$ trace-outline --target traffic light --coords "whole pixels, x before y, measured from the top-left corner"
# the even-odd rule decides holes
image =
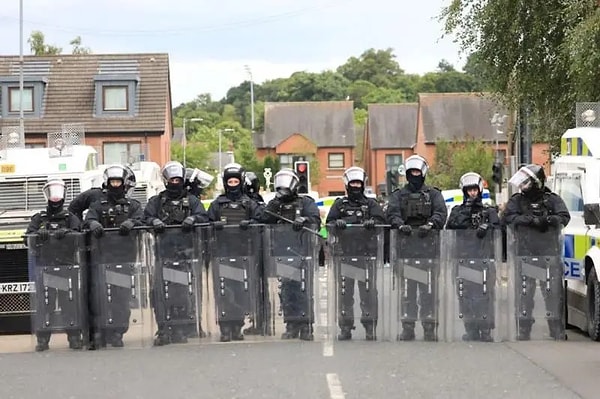
[[[493,174],[492,179],[494,182],[500,186],[502,185],[502,181],[503,167],[502,163],[497,162],[493,164],[492,170]]]
[[[309,162],[307,161],[294,161],[294,167],[295,171],[299,178],[299,182],[298,191],[299,194],[309,194],[310,171]]]

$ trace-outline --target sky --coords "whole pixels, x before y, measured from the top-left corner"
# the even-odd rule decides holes
[[[33,30],[43,31],[47,44],[63,47],[63,53],[70,53],[69,41],[81,35],[82,44],[98,54],[120,53],[164,52],[169,53],[172,100],[174,106],[193,100],[199,94],[210,93],[215,100],[223,98],[229,88],[249,79],[245,66],[249,66],[255,83],[288,76],[297,71],[319,72],[328,69],[333,69],[370,48],[383,49],[392,48],[401,67],[408,73],[421,74],[435,70],[440,59],[446,59],[458,69],[463,66],[465,58],[450,37],[443,37],[443,27],[436,17],[451,0],[400,1],[396,0],[222,0],[216,1],[194,0],[106,0],[95,2],[87,0],[23,0],[23,53],[31,54],[27,39]],[[2,0],[0,15],[0,55],[18,55],[20,47],[19,0]]]

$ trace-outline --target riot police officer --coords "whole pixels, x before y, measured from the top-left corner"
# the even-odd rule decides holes
[[[79,231],[81,226],[81,221],[72,213],[63,209],[66,191],[64,180],[57,178],[50,178],[47,183],[43,186],[42,192],[47,202],[47,210],[34,214],[26,230],[26,235],[37,234],[37,239],[41,242],[46,242],[49,238],[52,232],[55,238],[62,239],[70,232]],[[66,330],[70,349],[81,349],[83,345],[80,330]],[[37,339],[36,351],[43,351],[48,349],[51,333],[48,331],[35,331]],[[68,295],[65,291],[49,290],[50,299],[50,303],[54,302],[53,296],[58,294],[58,300],[59,304],[69,301]],[[40,293],[45,291],[38,286],[35,291]],[[36,281],[36,286],[44,282]]]
[[[128,183],[133,179],[131,170],[121,165],[113,165],[106,168],[103,175],[105,189],[103,189],[100,199],[91,204],[83,225],[97,238],[101,238],[104,234],[104,228],[119,228],[119,234],[128,235],[134,227],[143,225],[143,211],[140,202],[126,196],[131,188]],[[116,292],[112,296],[112,303],[114,307],[120,307],[119,317],[127,326],[130,315],[129,297],[122,296]],[[105,341],[115,347],[123,347],[123,334],[127,332],[128,327],[108,329],[98,333],[104,334]],[[92,313],[97,313],[98,309],[93,309]]]
[[[247,230],[251,223],[258,223],[262,218],[262,208],[254,201],[244,194],[243,185],[245,178],[245,171],[243,167],[236,163],[231,163],[224,166],[222,179],[223,181],[224,193],[217,197],[209,206],[208,213],[209,220],[214,224],[215,229],[222,229],[224,225],[239,225],[240,229]],[[243,318],[236,320],[220,320],[219,323],[221,331],[221,342],[227,342],[231,340],[243,340],[242,328],[244,324]],[[232,286],[235,286],[232,292],[234,301],[240,300],[236,296],[244,287],[237,287],[235,283],[231,282]],[[242,304],[236,303],[239,307]]]
[[[542,166],[534,164],[529,164],[520,168],[508,181],[521,191],[513,195],[506,204],[501,221],[503,226],[527,226],[543,233],[547,232],[550,228],[559,230],[570,222],[570,215],[565,203],[560,197],[545,187],[546,176]],[[519,340],[529,340],[532,326],[535,321],[531,316],[534,305],[534,297],[536,281],[528,276],[526,284],[533,289],[522,299],[526,316],[519,312]],[[563,331],[560,326],[561,320],[554,320],[548,319],[550,334],[553,338],[559,338],[556,331]],[[543,291],[546,307],[550,308],[552,299]],[[546,246],[543,242],[539,245]]]
[[[77,195],[69,204],[68,210],[77,216],[80,220],[84,219],[83,213],[89,208],[91,204],[101,199],[103,190],[106,189],[104,182],[101,187],[93,187]],[[136,176],[129,166],[123,166],[127,172],[127,175],[125,183],[125,190],[127,195],[131,195],[136,185]]]
[[[321,222],[319,210],[313,199],[308,196],[298,196],[299,179],[294,170],[285,167],[274,175],[274,186],[277,194],[267,205],[263,221],[267,224],[288,223],[279,217],[282,217],[293,221],[292,228],[296,231],[300,231],[305,225],[318,230]],[[288,279],[284,279],[281,286],[280,300],[286,325],[286,330],[282,335],[282,339],[300,338],[302,340],[313,340],[312,324],[313,320],[309,317],[303,316],[302,304],[312,305],[312,293],[307,294],[301,290],[301,282]]]
[[[260,204],[265,204],[263,197],[259,194],[260,188],[260,184],[258,176],[254,172],[248,171],[246,174],[244,184],[244,191],[249,197],[255,201]]]
[[[365,229],[374,229],[376,224],[385,224],[385,217],[382,209],[376,200],[366,197],[364,193],[367,177],[365,171],[361,168],[354,166],[349,168],[344,172],[343,179],[347,193],[345,197],[337,198],[327,215],[326,224],[334,222],[337,229],[345,229],[347,224],[362,224]],[[345,278],[345,293],[339,307],[339,324],[341,331],[338,337],[339,340],[348,340],[352,338],[351,332],[354,328],[354,318],[353,313],[355,280],[351,278]],[[375,329],[377,321],[377,294],[371,297],[368,295],[366,282],[359,281],[358,285],[360,297],[360,303],[362,315],[361,320],[366,332],[366,340],[375,340]],[[377,242],[368,242],[367,245],[375,245],[374,251],[376,251]],[[361,243],[349,243],[356,246]],[[376,290],[373,286],[370,290]],[[369,302],[374,298],[373,303]]]
[[[196,223],[208,223],[208,215],[198,197],[184,186],[184,180],[186,173],[184,167],[178,162],[172,161],[165,164],[161,171],[166,189],[154,197],[150,198],[144,210],[144,220],[145,224],[152,227],[157,234],[164,232],[166,225],[181,225],[184,232],[190,232]],[[157,336],[154,343],[157,347],[171,343],[187,343],[188,333],[192,327],[184,325],[175,326],[171,331],[158,313],[158,302],[164,300],[162,293],[163,288],[159,283],[161,279],[155,278],[152,296],[154,304],[158,327]],[[184,318],[190,310],[186,309],[187,303],[187,286],[184,291],[175,289],[170,290],[172,306],[177,308],[170,314],[181,314]],[[178,243],[172,242],[173,247]],[[173,299],[176,295],[180,296]]]
[[[205,188],[208,187],[214,178],[207,173],[196,168],[186,168],[184,186],[190,193],[198,198],[200,198],[203,193]]]
[[[423,238],[429,235],[432,230],[443,230],[447,217],[447,210],[442,193],[436,188],[424,184],[429,167],[427,161],[419,155],[412,155],[404,162],[407,184],[402,188],[393,192],[389,198],[387,213],[387,220],[392,229],[399,229],[400,234],[410,236],[416,229],[416,234]],[[435,330],[437,323],[428,316],[434,312],[434,293],[428,293],[425,285],[408,279],[405,293],[402,297],[402,306],[406,311],[405,319],[402,323],[403,330],[398,339],[403,340],[414,340],[415,336],[414,330],[418,307],[417,302],[417,288],[419,288],[420,304],[420,312],[424,333],[424,339],[432,341],[436,339]]]
[[[452,208],[446,227],[448,229],[476,229],[476,237],[483,239],[487,234],[489,230],[499,228],[499,218],[496,208],[483,204],[482,200],[483,186],[483,179],[478,173],[469,172],[460,177],[459,186],[463,193],[463,203]],[[492,341],[491,330],[495,328],[494,318],[486,314],[488,310],[487,303],[483,301],[478,302],[476,296],[481,290],[481,285],[468,281],[463,281],[463,288],[464,296],[459,299],[459,310],[461,314],[470,316],[464,321],[466,333],[462,336],[464,341],[481,341],[488,342]],[[465,296],[470,302],[466,304]]]

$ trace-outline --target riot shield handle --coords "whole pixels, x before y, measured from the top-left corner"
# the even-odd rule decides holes
[[[286,222],[287,223],[291,224],[294,222],[293,221],[289,219],[265,209],[264,212],[281,220]],[[316,235],[320,238],[323,239],[323,238],[320,233],[320,232],[310,229],[307,227],[303,226],[301,229]]]

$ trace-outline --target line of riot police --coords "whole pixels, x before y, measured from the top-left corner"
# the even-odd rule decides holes
[[[569,222],[568,213],[560,198],[544,189],[543,169],[533,164],[523,168],[510,180],[522,191],[509,200],[501,223],[495,208],[481,205],[482,178],[474,172],[465,174],[459,184],[465,194],[463,204],[454,208],[449,217],[440,191],[424,184],[428,169],[427,160],[415,154],[406,160],[407,185],[391,194],[386,213],[376,201],[365,197],[366,175],[363,169],[351,166],[343,175],[347,195],[336,200],[327,217],[329,263],[328,274],[316,265],[321,241],[317,233],[321,222],[318,207],[310,197],[297,195],[298,177],[292,169],[283,169],[274,176],[275,198],[266,205],[258,193],[258,178],[237,164],[227,164],[222,173],[224,192],[205,210],[198,197],[202,188],[194,170],[187,170],[178,162],[168,162],[162,169],[166,190],[150,199],[144,210],[129,194],[135,185],[135,176],[129,168],[115,164],[105,170],[103,187],[83,193],[64,211],[64,182],[50,178],[43,190],[48,202],[47,210],[34,216],[27,232],[31,275],[36,284],[33,325],[38,351],[47,350],[52,332],[66,332],[70,348],[122,347],[127,342],[153,342],[154,346],[188,342],[189,338],[215,337],[222,342],[244,339],[244,335],[279,336],[283,339],[313,340],[316,326],[323,329],[322,339],[333,339],[332,331],[340,326],[339,340],[350,340],[357,321],[365,327],[365,340],[377,340],[377,330],[383,339],[415,340],[417,321],[421,322],[423,340],[454,339],[489,341],[505,339],[507,335],[496,331],[499,318],[509,330],[513,320],[519,339],[529,339],[535,319],[533,312],[538,280],[546,307],[541,317],[548,319],[549,336],[558,340],[564,336],[562,317],[562,271],[560,259],[560,226]],[[501,226],[508,227],[508,266],[502,270]],[[326,278],[328,289],[323,292],[318,285]],[[361,301],[355,306],[355,285]],[[508,281],[508,291],[499,288]],[[78,221],[87,208],[84,221]]]

